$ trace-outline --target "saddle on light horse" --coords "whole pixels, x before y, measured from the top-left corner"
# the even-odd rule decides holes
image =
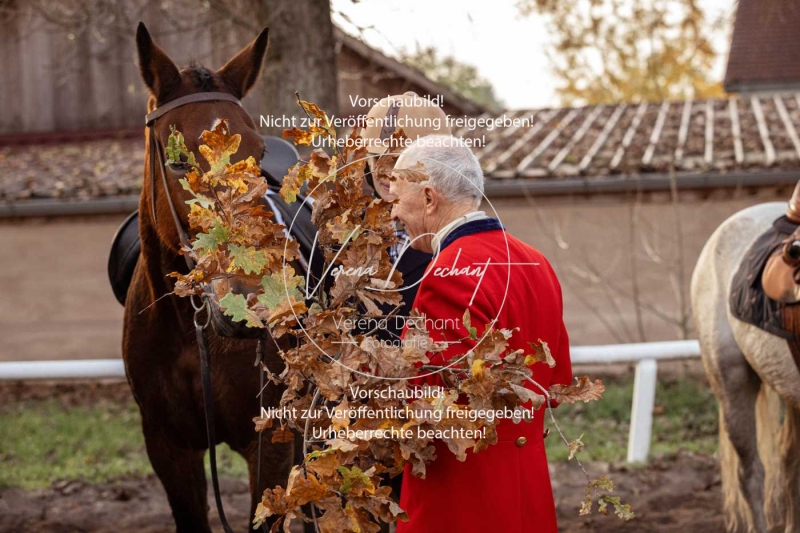
[[[795,361],[800,369],[800,183],[799,181],[787,206],[786,214],[775,220],[770,228],[755,240],[743,259],[732,281],[730,300],[730,308],[733,316],[787,340]]]

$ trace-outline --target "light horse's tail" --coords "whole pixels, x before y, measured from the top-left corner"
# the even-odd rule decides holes
[[[772,221],[783,213],[786,204],[771,203],[755,206],[738,213],[723,223],[714,233],[704,247],[692,277],[691,288],[692,306],[704,367],[712,389],[719,402],[719,442],[718,453],[720,462],[725,530],[734,533],[755,533],[782,530],[785,517],[785,499],[780,450],[786,443],[780,443],[781,423],[781,399],[772,387],[758,378],[735,339],[728,312],[730,281],[753,239],[767,229]]]

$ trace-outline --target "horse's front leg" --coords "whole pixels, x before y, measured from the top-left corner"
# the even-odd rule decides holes
[[[151,463],[166,492],[176,526],[177,533],[211,533],[208,518],[207,487],[204,466],[204,458],[205,450],[187,449],[177,447],[163,436],[163,428],[154,427],[148,424],[147,417],[143,415],[143,426],[147,453]]]

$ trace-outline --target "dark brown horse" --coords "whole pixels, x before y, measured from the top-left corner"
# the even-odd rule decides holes
[[[168,272],[188,270],[179,252],[180,240],[168,205],[168,194],[177,209],[184,228],[188,228],[185,193],[178,182],[184,170],[178,167],[151,168],[148,137],[144,186],[139,205],[141,252],[126,300],[123,342],[123,354],[128,380],[141,412],[146,448],[152,465],[166,491],[178,532],[209,533],[207,491],[204,464],[207,442],[198,351],[193,322],[193,309],[188,299],[174,296],[158,299],[174,290]],[[259,413],[259,376],[253,365],[257,341],[222,338],[208,330],[217,441],[224,442],[246,459],[250,471],[251,518],[262,490],[285,482],[292,460],[292,444],[271,444],[268,436],[263,440],[260,480],[257,476],[258,442],[251,419]],[[267,29],[215,73],[197,65],[179,71],[171,59],[155,44],[142,23],[137,30],[137,46],[142,78],[150,92],[148,112],[180,97],[203,92],[225,92],[242,99],[256,82],[267,46]],[[196,102],[170,110],[147,131],[164,147],[173,124],[183,133],[188,149],[198,154],[198,136],[219,118],[228,119],[231,131],[243,137],[234,161],[251,156],[260,161],[265,145],[251,117],[236,102],[224,101]],[[271,385],[265,391],[264,405],[277,405],[281,391]],[[266,362],[271,369],[282,366],[273,345],[269,343]],[[164,190],[161,174],[151,179],[152,172],[164,172],[168,190]]]

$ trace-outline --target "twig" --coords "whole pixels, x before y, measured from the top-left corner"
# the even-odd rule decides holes
[[[550,402],[551,398],[549,392],[543,388],[540,384],[531,378],[521,373],[520,375],[524,376],[526,380],[530,382],[540,389],[545,395],[546,407],[550,415],[551,420],[565,445],[570,449],[570,443],[564,434],[557,422]],[[589,483],[591,483],[591,478],[581,462],[576,455],[573,456],[580,467]]]
[[[155,300],[150,304],[141,310],[138,314],[141,314],[147,310],[161,300],[166,297],[176,294],[172,291],[163,295]]]

